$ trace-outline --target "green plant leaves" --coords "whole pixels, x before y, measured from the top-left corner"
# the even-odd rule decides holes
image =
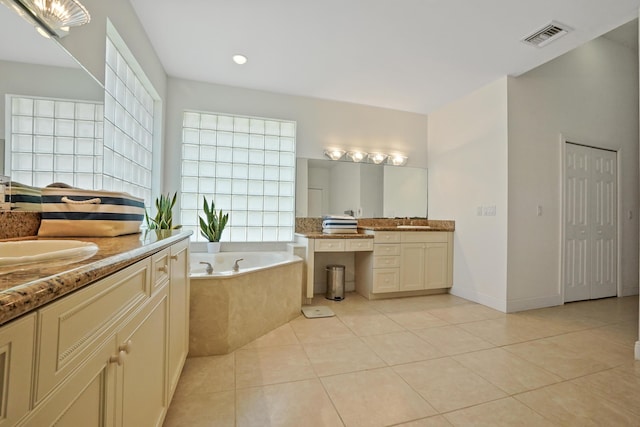
[[[171,198],[169,194],[165,196],[164,194],[154,200],[157,212],[155,218],[150,218],[146,210],[145,211],[145,220],[148,229],[152,230],[157,229],[177,229],[181,228],[181,225],[173,225],[172,216],[172,211],[177,199],[177,191]]]
[[[215,205],[213,199],[210,204],[207,201],[206,196],[203,196],[203,210],[206,218],[199,217],[201,235],[211,242],[219,242],[223,231],[228,221],[229,214],[224,214],[221,209],[218,214],[215,209]]]

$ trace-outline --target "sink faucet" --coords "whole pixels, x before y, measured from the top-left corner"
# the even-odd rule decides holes
[[[238,262],[241,261],[243,261],[242,257],[241,259],[239,259],[235,260],[234,264],[232,268],[234,272],[238,272],[240,267],[239,266]]]
[[[200,264],[206,264],[206,273],[210,275],[211,274],[213,273],[213,269],[212,265],[208,262],[200,262]]]

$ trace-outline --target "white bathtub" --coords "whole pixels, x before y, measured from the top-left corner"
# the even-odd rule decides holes
[[[191,261],[190,274],[192,279],[218,277],[222,277],[245,274],[287,264],[301,261],[301,258],[287,252],[221,252],[216,254],[202,253],[191,253]],[[205,273],[207,266],[200,262],[206,262],[210,263],[214,270],[212,274]],[[238,262],[240,268],[238,272],[233,272],[233,266],[236,260],[243,260]]]
[[[189,356],[208,356],[228,353],[244,345],[300,315],[303,283],[303,263],[301,258],[285,252],[222,252],[217,254],[191,253]],[[214,274],[206,274],[206,266],[199,262],[210,262],[214,269]],[[232,270],[234,262],[239,259],[240,269],[237,273]]]

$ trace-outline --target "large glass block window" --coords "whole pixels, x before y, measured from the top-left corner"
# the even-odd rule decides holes
[[[11,179],[24,184],[42,187],[55,182],[63,182],[74,186],[91,189],[101,188],[102,182],[101,170],[102,164],[103,108],[102,104],[89,101],[30,97],[24,96],[8,95],[9,116],[7,156],[9,164],[6,170]]]
[[[106,50],[105,102],[104,113],[105,117],[104,130],[104,187],[116,191],[125,191],[135,196],[144,198],[147,205],[151,204],[152,172],[153,155],[154,99],[132,67],[109,37]]]
[[[296,122],[208,113],[186,111],[183,117],[182,172],[181,195],[181,221],[183,228],[194,231],[193,238],[198,241],[206,241],[199,233],[198,218],[202,214],[203,196],[210,202],[213,198],[217,210],[221,209],[230,214],[229,223],[222,236],[222,241],[241,242],[280,242],[293,240],[295,216],[295,148]]]

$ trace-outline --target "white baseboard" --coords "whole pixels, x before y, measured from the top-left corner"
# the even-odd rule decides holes
[[[639,295],[639,291],[638,287],[623,287],[621,290],[621,295],[619,296],[623,297],[635,295]]]
[[[506,301],[466,288],[461,287],[457,287],[454,285],[450,290],[451,294],[489,307],[502,312],[506,312]]]
[[[636,341],[635,346],[635,352],[634,350],[635,359],[640,361],[640,341]]]
[[[527,310],[547,307],[561,305],[563,304],[562,295],[553,295],[544,297],[528,298],[512,300],[507,300],[507,312],[510,313]]]

